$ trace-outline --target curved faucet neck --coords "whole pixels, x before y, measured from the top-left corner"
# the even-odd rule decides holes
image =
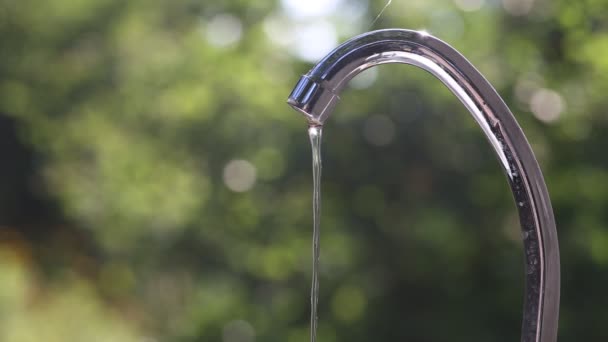
[[[339,46],[300,79],[289,97],[288,102],[292,107],[305,115],[311,124],[322,125],[332,112],[339,99],[339,94],[353,77],[364,70],[377,65],[389,63],[400,63],[413,65],[428,71],[444,83],[460,100],[481,127],[493,148],[508,179],[518,208],[522,230],[526,264],[526,285],[521,342],[555,342],[557,338],[560,278],[558,241],[552,208],[542,173],[530,146],[516,120],[502,99],[486,79],[457,51],[446,43],[424,32],[396,29],[388,29],[366,33],[351,39]]]
[[[301,77],[288,99],[288,103],[295,109],[302,113],[312,122],[318,124],[323,124],[333,110],[339,99],[339,95],[346,85],[354,76],[367,69],[380,64],[395,63],[402,63],[415,65],[430,72],[440,79],[449,88],[454,91],[450,81],[455,80],[462,86],[473,86],[480,82],[489,84],[465,58],[448,44],[425,32],[400,29],[386,29],[369,32],[355,37],[340,45],[319,62],[310,72]],[[487,98],[487,94],[483,94],[483,89],[476,89],[483,96]],[[490,85],[491,91],[496,93]],[[496,96],[501,103],[500,97]]]

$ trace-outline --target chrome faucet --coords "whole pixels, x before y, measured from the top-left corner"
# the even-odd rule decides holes
[[[560,266],[558,241],[551,203],[541,171],[532,150],[514,116],[488,81],[457,51],[446,43],[424,32],[399,29],[388,29],[369,32],[353,38],[335,49],[299,80],[288,100],[288,104],[306,116],[311,125],[323,125],[337,103],[340,93],[351,79],[362,71],[380,64],[399,63],[414,65],[429,72],[444,83],[460,100],[473,116],[485,134],[498,157],[499,161],[507,176],[519,213],[525,256],[525,290],[521,342],[555,342],[557,338],[560,282]]]

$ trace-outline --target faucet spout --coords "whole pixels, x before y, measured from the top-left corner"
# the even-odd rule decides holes
[[[559,305],[560,275],[559,249],[554,217],[548,192],[538,163],[526,138],[512,113],[492,86],[468,60],[446,43],[424,32],[399,29],[388,29],[369,32],[350,39],[335,49],[299,80],[288,99],[288,104],[305,116],[312,125],[323,125],[338,102],[340,93],[352,78],[361,72],[376,65],[391,63],[411,64],[428,71],[449,88],[469,111],[485,134],[493,148],[506,175],[516,203],[520,219],[525,256],[525,276],[526,277],[521,342],[556,342],[557,336]]]

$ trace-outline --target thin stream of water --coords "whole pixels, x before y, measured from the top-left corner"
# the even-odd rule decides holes
[[[311,125],[308,130],[310,140],[312,149],[313,187],[313,242],[312,246],[313,258],[312,281],[311,292],[311,342],[316,342],[318,317],[317,314],[318,308],[319,286],[319,266],[320,246],[319,242],[320,232],[320,219],[321,197],[320,189],[322,162],[321,161],[321,150],[322,126],[317,126]]]

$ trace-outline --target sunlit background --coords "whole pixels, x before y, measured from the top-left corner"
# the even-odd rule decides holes
[[[343,40],[371,29],[395,27],[426,30],[457,48],[488,78],[509,105],[530,141],[545,174],[557,220],[562,260],[562,301],[559,337],[562,341],[605,341],[608,316],[608,67],[608,1],[522,0],[393,0],[375,22],[387,2],[378,0],[170,0],[19,0],[0,0],[0,342],[118,341],[308,342],[311,265],[311,160],[305,120],[284,103],[298,77]],[[324,131],[323,205],[319,342],[356,341],[519,341],[523,298],[523,253],[515,205],[498,163],[474,120],[443,85],[425,72],[409,66],[389,65],[369,70],[354,79]]]

